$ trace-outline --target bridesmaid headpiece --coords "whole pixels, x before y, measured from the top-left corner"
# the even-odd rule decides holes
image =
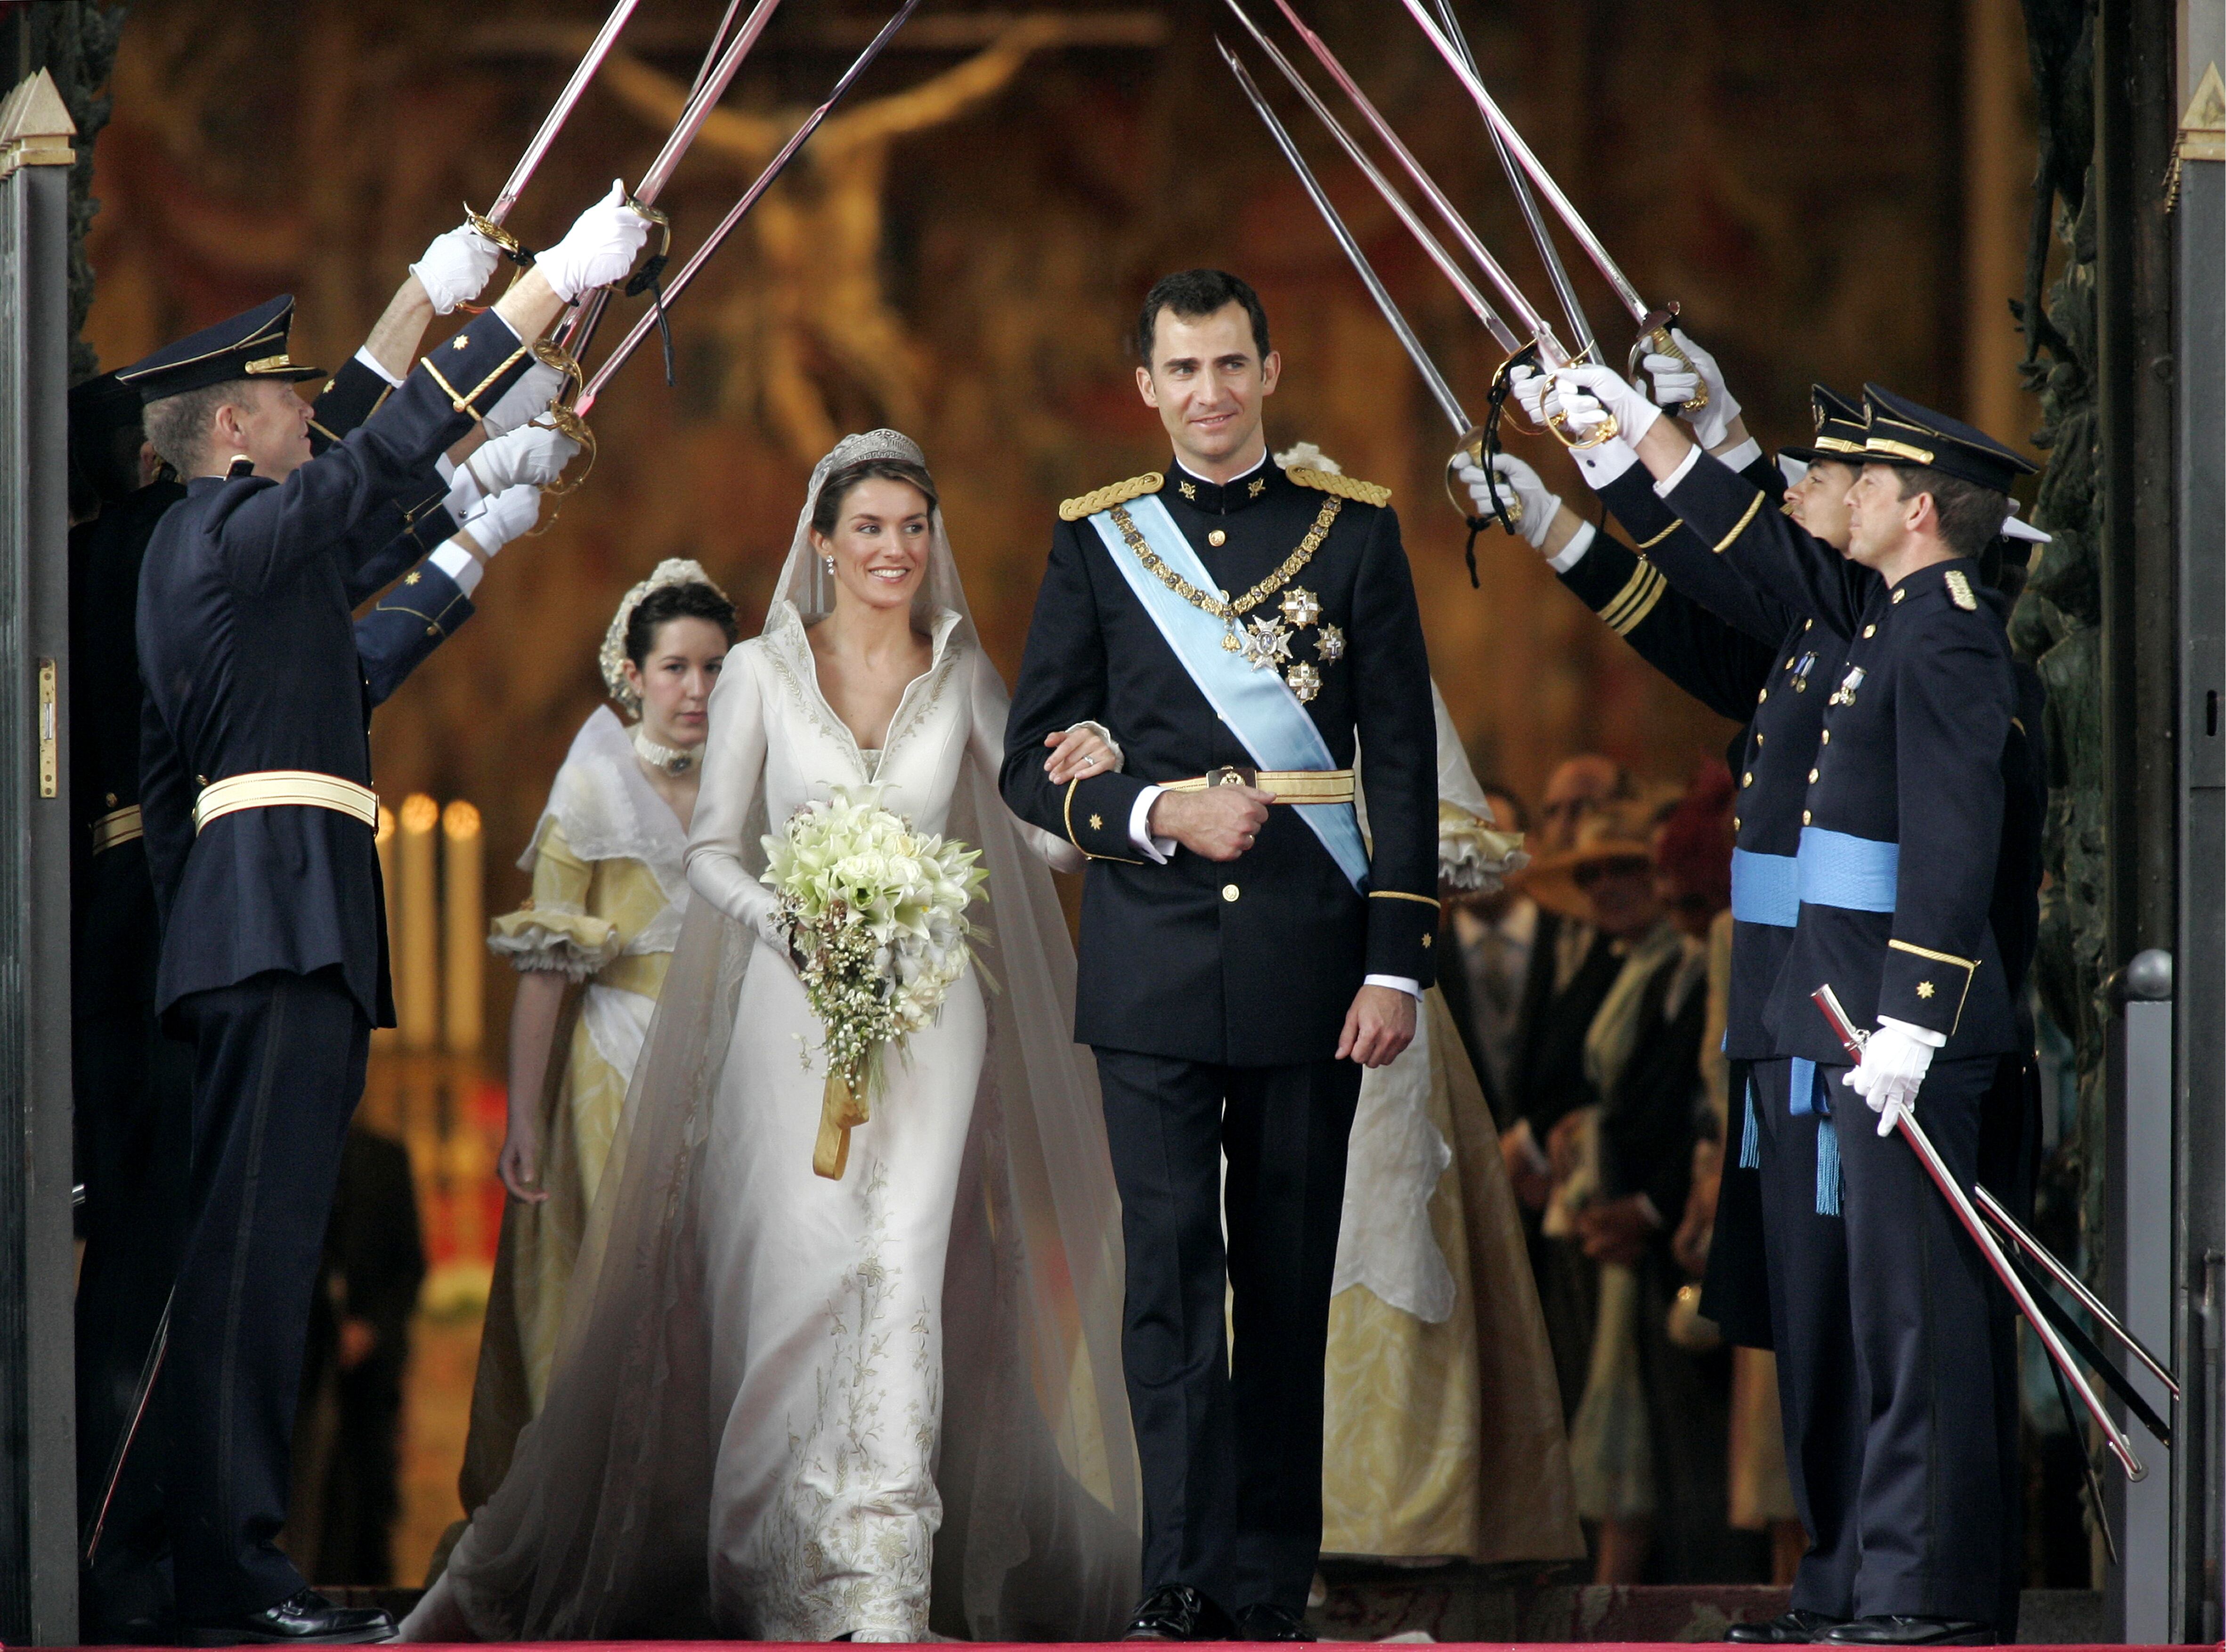
[[[659,562],[649,576],[629,589],[620,601],[607,630],[599,656],[600,669],[610,698],[631,716],[639,717],[641,702],[624,675],[626,635],[634,610],[652,592],[668,586],[701,583],[724,598],[726,594],[696,560],[670,557]]]

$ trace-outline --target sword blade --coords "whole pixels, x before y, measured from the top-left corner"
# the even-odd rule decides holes
[[[175,1285],[165,1303],[134,1392],[132,1404],[111,1453],[99,1502],[85,1530],[80,1553],[83,1566],[90,1567],[97,1558],[106,1522],[128,1456],[145,1417],[154,1387],[166,1357],[171,1312],[175,1300]]]
[[[2056,1283],[2087,1309],[2097,1324],[2116,1339],[2160,1382],[2175,1401],[2181,1397],[2181,1389],[2172,1374],[2117,1318],[2083,1282],[2003,1206],[1999,1199],[1983,1185],[1975,1185],[1974,1197],[1982,1213]]]
[[[2057,1371],[2076,1393],[2130,1481],[2140,1481],[2147,1472],[2134,1453],[2129,1438],[2117,1426],[2012,1262],[1912,1114],[1898,1107],[1893,1111],[1898,1128],[1918,1157],[1921,1166],[2044,1346]],[[1854,1026],[1829,984],[1818,988],[1810,996],[1852,1058],[1860,1061],[1867,1036]]]
[[[780,0],[758,0],[737,35],[690,96],[673,129],[633,194],[644,205],[652,204],[756,42]]]
[[[919,4],[920,0],[906,0],[843,74],[826,100],[807,117],[739,200],[664,289],[664,302],[667,307],[680,295],[702,267],[743,219]],[[587,382],[574,411],[584,417],[611,377],[639,347],[656,324],[655,313],[645,314]]]
[[[1650,308],[1507,118],[1454,46],[1436,26],[1419,0],[1402,1],[1471,96],[1487,122],[1520,167],[1543,195],[1636,321],[1651,328],[1656,312]]]
[[[1324,41],[1300,18],[1288,0],[1274,0],[1278,9],[1376,133],[1395,156],[1470,257],[1477,264],[1498,292],[1520,327],[1532,334],[1549,367],[1568,365],[1569,357],[1544,317],[1524,295],[1444,193],[1423,168]]]
[[[618,0],[486,215],[490,221],[500,226],[523,192],[581,98],[615,44],[618,36],[639,3],[639,0]]]
[[[1506,353],[1514,354],[1523,343],[1493,308],[1461,266],[1429,231],[1419,215],[1405,200],[1237,0],[1227,0],[1230,9],[1363,173]]]
[[[1216,46],[1284,156],[1294,168],[1329,229],[1422,378],[1432,396],[1459,435],[1465,435],[1472,426],[1456,396],[1428,353],[1278,118],[1267,103],[1243,65],[1225,43],[1217,38]]]
[[[1545,221],[1526,175],[1516,162],[1497,128],[1486,122],[1486,130],[1567,321],[1580,356],[1598,357],[1594,334]],[[1474,56],[1449,0],[1434,0],[1445,33],[1472,74],[1482,79]]]
[[[722,48],[742,0],[729,0],[690,89],[689,96],[692,98],[698,93],[719,57]]]

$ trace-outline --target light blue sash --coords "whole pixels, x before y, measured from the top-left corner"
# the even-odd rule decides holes
[[[1115,564],[1201,692],[1239,739],[1259,769],[1323,772],[1337,768],[1332,753],[1309,715],[1275,670],[1256,668],[1242,655],[1224,649],[1224,624],[1167,588],[1130,550],[1108,509],[1091,517]],[[1154,495],[1129,502],[1126,511],[1149,547],[1172,571],[1201,590],[1218,591],[1218,586]],[[1311,828],[1357,890],[1364,891],[1370,861],[1352,804],[1288,805]]]
[[[1871,912],[1892,913],[1897,909],[1898,844],[1814,827],[1804,827],[1798,843],[1799,899],[1806,904]]]
[[[1736,921],[1790,928],[1797,924],[1801,894],[1798,866],[1795,856],[1763,854],[1734,848],[1732,854],[1732,912]]]

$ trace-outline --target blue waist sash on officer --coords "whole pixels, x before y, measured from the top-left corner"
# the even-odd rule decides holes
[[[1899,845],[1815,827],[1803,827],[1799,843],[1797,859],[1799,902],[1853,911],[1892,914],[1896,909]]]
[[[1117,568],[1199,689],[1263,771],[1332,771],[1338,766],[1318,728],[1280,676],[1272,670],[1256,669],[1242,655],[1224,648],[1224,621],[1193,605],[1157,579],[1129,549],[1110,507],[1090,517]],[[1219,587],[1156,497],[1147,495],[1124,506],[1129,520],[1162,563],[1194,587],[1212,592]],[[1352,803],[1292,804],[1358,891],[1364,890],[1370,861]]]
[[[372,789],[345,778],[309,771],[270,771],[226,777],[204,786],[194,802],[194,813],[196,835],[215,819],[242,810],[287,806],[319,807],[349,816],[377,832],[378,823],[378,801]]]
[[[1732,912],[1735,921],[1788,928],[1796,926],[1802,897],[1797,857],[1755,852],[1734,848],[1732,856]]]

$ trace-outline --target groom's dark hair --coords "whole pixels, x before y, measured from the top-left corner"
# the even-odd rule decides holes
[[[1257,353],[1263,363],[1270,349],[1269,324],[1263,307],[1256,291],[1240,277],[1218,269],[1199,268],[1167,275],[1154,284],[1146,296],[1138,320],[1134,345],[1138,359],[1148,370],[1151,367],[1157,315],[1164,308],[1172,310],[1178,317],[1196,320],[1209,316],[1232,302],[1242,305],[1249,316]]]

